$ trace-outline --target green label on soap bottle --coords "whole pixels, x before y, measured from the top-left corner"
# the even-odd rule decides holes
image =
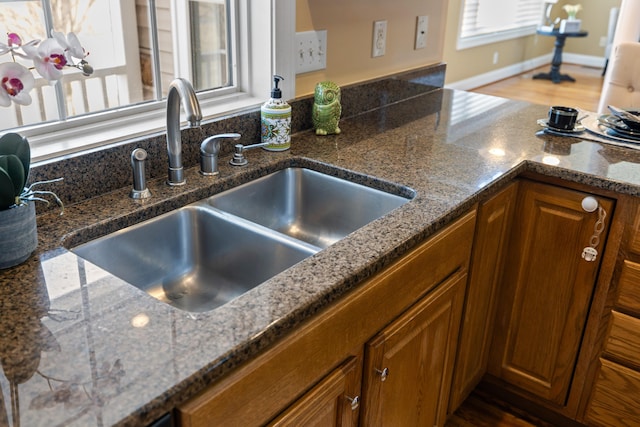
[[[269,143],[262,148],[273,151],[283,151],[290,148],[291,138],[291,110],[288,108],[279,110],[273,109],[269,109],[272,111],[262,111],[261,128],[261,139],[263,143]]]

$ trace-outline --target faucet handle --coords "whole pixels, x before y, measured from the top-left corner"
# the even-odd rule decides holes
[[[208,137],[201,143],[200,150],[200,162],[201,166],[200,173],[204,175],[210,176],[218,174],[218,157],[220,149],[220,142],[224,139],[238,140],[242,136],[238,133],[226,133],[222,134],[219,134]]]

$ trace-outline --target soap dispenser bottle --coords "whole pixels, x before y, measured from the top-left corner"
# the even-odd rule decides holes
[[[283,100],[281,91],[278,87],[279,82],[284,79],[278,75],[273,75],[274,85],[271,94],[271,98],[261,106],[261,142],[264,144],[263,148],[270,151],[283,151],[290,148],[291,138],[291,106]]]

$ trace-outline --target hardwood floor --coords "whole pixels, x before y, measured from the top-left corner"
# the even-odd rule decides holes
[[[577,80],[573,82],[563,82],[555,84],[548,80],[535,79],[531,77],[540,72],[548,72],[551,66],[547,65],[522,74],[470,90],[474,92],[504,97],[511,99],[522,100],[545,105],[563,105],[596,112],[603,82],[602,68],[594,68],[571,64],[562,64],[561,73],[568,74]]]
[[[465,401],[461,406],[446,422],[445,427],[553,427],[553,424],[543,421],[532,415],[507,404],[481,390],[475,390]]]

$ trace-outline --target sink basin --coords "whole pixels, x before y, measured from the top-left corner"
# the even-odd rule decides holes
[[[397,187],[407,198],[303,168],[287,168],[187,206],[72,248],[72,252],[166,303],[190,312],[209,311],[237,297],[300,261],[341,239],[350,233],[407,202],[414,193],[404,187]]]
[[[146,292],[158,299],[181,309],[192,312],[208,311],[231,300],[316,252],[316,249],[268,231],[252,224],[215,211],[205,206],[193,204],[73,248],[72,252]]]
[[[206,201],[213,207],[259,224],[321,248],[325,248],[372,221],[383,216],[392,210],[408,202],[410,199],[308,169],[291,167],[281,170],[211,197]]]

